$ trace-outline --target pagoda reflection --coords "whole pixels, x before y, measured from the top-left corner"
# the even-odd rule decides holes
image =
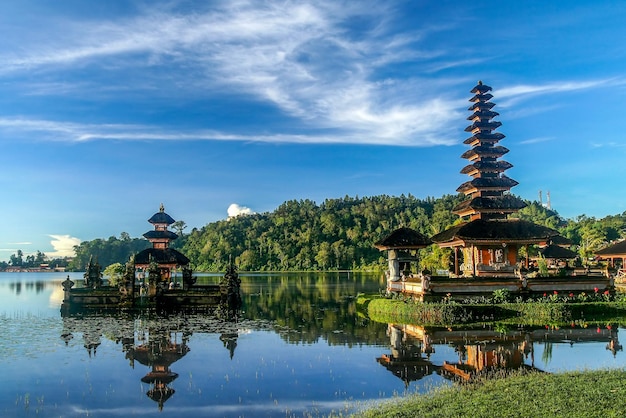
[[[513,371],[526,370],[543,371],[535,365],[535,344],[544,345],[544,364],[546,352],[556,343],[567,343],[571,345],[584,342],[606,342],[606,349],[614,356],[622,350],[616,326],[597,327],[575,326],[564,328],[555,327],[506,329],[493,329],[488,327],[471,329],[450,329],[434,328],[412,325],[388,324],[387,332],[391,352],[378,357],[377,361],[405,383],[405,388],[413,381],[417,381],[431,374],[436,373],[449,380],[467,382],[493,375],[505,375]],[[454,349],[456,357],[438,361],[433,360],[433,354],[439,345],[445,345]]]
[[[130,367],[134,369],[137,363],[150,369],[140,381],[150,386],[145,395],[157,404],[159,411],[163,410],[165,404],[176,392],[173,383],[179,376],[172,368],[175,363],[187,355],[191,351],[189,341],[194,332],[205,333],[210,325],[216,336],[221,340],[231,359],[234,355],[239,334],[236,323],[220,321],[214,318],[184,317],[158,317],[146,319],[124,318],[101,316],[88,316],[84,317],[64,317],[61,338],[67,346],[76,334],[82,334],[83,344],[90,358],[95,358],[98,348],[102,343],[103,336],[120,344]]]

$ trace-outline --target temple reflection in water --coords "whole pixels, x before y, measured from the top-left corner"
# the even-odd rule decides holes
[[[90,316],[86,317],[64,317],[61,338],[67,343],[77,334],[82,334],[83,344],[90,357],[95,357],[103,336],[115,338],[115,343],[120,343],[131,368],[135,368],[137,362],[149,370],[140,380],[151,387],[145,394],[156,403],[161,411],[166,401],[175,394],[175,390],[169,386],[179,375],[172,370],[172,365],[182,358],[191,350],[187,343],[194,332],[204,333],[213,331],[220,339],[232,358],[237,344],[238,332],[237,323],[224,321],[217,318],[193,316],[179,316],[170,318],[160,317],[141,319],[108,317],[104,316]]]
[[[406,388],[412,382],[436,373],[449,380],[468,382],[495,372],[505,372],[519,370],[532,370],[543,371],[535,366],[535,347],[537,343],[544,345],[544,357],[551,354],[552,343],[568,343],[572,345],[585,342],[605,342],[607,350],[614,356],[622,350],[616,326],[556,328],[547,327],[539,328],[521,328],[514,330],[502,330],[486,328],[451,330],[452,329],[430,328],[413,325],[389,324],[387,331],[391,352],[378,357],[377,361],[405,383]],[[440,344],[453,347],[458,358],[435,362],[432,355]]]

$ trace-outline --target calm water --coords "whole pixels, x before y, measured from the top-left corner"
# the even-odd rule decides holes
[[[158,416],[255,417],[321,416],[332,411],[344,412],[399,395],[425,391],[457,380],[470,380],[490,370],[502,368],[532,368],[550,372],[577,369],[615,368],[626,366],[619,339],[622,330],[606,323],[598,327],[578,323],[558,330],[550,327],[524,328],[485,327],[478,329],[449,330],[374,323],[357,315],[353,297],[359,292],[377,292],[384,284],[378,277],[350,274],[241,275],[244,306],[239,322],[227,323],[205,315],[114,317],[61,317],[62,290],[60,283],[68,274],[36,273],[0,273],[0,363],[3,378],[0,384],[0,417],[73,417]],[[82,274],[70,274],[74,281],[82,280]]]

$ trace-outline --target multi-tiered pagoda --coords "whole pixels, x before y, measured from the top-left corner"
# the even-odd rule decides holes
[[[171,277],[171,269],[178,268],[188,267],[190,261],[185,255],[174,249],[170,248],[170,242],[178,238],[178,235],[167,228],[176,221],[169,215],[165,211],[162,203],[159,210],[147,221],[154,226],[154,230],[146,232],[143,236],[152,243],[152,247],[138,253],[135,257],[135,267],[139,269],[148,270],[158,265],[159,275],[158,281],[168,283]]]
[[[471,91],[474,95],[469,101],[473,103],[468,109],[473,113],[467,118],[472,122],[465,130],[473,135],[463,142],[472,147],[461,156],[470,162],[460,172],[473,178],[462,184],[457,190],[468,198],[452,210],[465,221],[431,238],[442,247],[450,247],[454,249],[455,261],[454,274],[466,276],[512,276],[519,267],[518,262],[518,251],[522,246],[541,243],[558,234],[555,230],[517,219],[509,219],[509,215],[526,206],[522,200],[510,194],[510,189],[519,183],[503,173],[512,166],[509,162],[499,159],[509,151],[498,143],[506,136],[494,131],[501,126],[501,122],[492,120],[500,114],[493,110],[491,87],[479,82]]]
[[[500,114],[491,110],[495,105],[491,100],[492,96],[489,92],[492,88],[479,81],[478,85],[470,91],[475,94],[470,100],[473,104],[468,108],[473,114],[467,118],[473,123],[464,130],[473,134],[463,142],[473,147],[460,156],[468,160],[470,164],[462,168],[461,173],[470,175],[473,180],[463,183],[456,191],[464,194],[469,197],[452,211],[463,218],[467,217],[471,220],[482,219],[506,219],[507,215],[527,206],[522,200],[507,193],[519,183],[503,174],[503,172],[512,167],[511,163],[498,159],[508,152],[508,149],[497,144],[506,136],[501,133],[493,131],[501,126],[501,122],[492,119]]]

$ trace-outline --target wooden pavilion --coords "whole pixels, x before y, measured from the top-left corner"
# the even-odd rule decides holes
[[[386,250],[388,253],[388,269],[386,273],[388,280],[395,282],[409,278],[414,276],[418,269],[419,259],[417,250],[424,248],[432,244],[432,241],[424,235],[410,228],[402,227],[395,230],[386,237],[376,242],[374,245],[378,250]]]
[[[607,260],[611,269],[615,270],[615,277],[616,283],[623,285],[626,281],[626,240],[622,240],[596,252],[595,255],[601,260]]]

